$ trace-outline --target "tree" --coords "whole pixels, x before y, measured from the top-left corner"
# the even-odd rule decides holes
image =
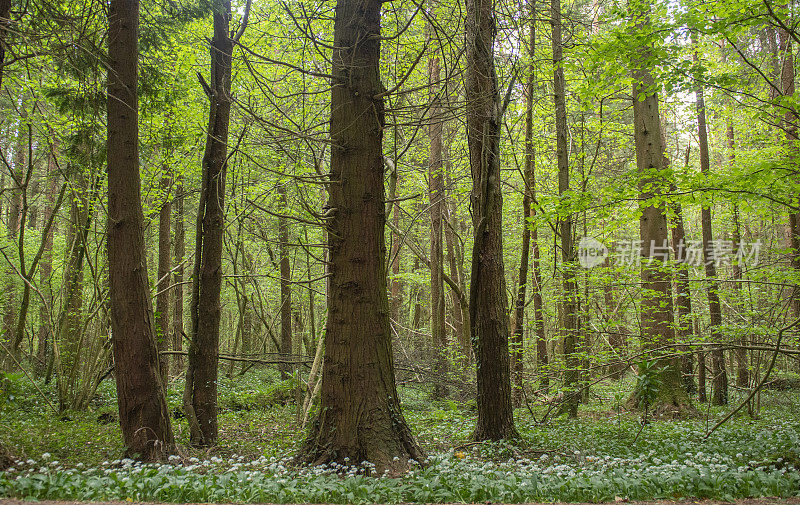
[[[439,52],[435,51],[428,59],[428,83],[431,105],[429,112],[428,132],[430,147],[428,162],[428,174],[430,213],[431,224],[430,231],[430,286],[431,342],[435,356],[436,380],[433,393],[436,398],[447,397],[448,391],[445,382],[448,370],[447,351],[447,339],[445,322],[445,301],[443,281],[444,267],[443,236],[443,222],[445,202],[442,152],[443,148],[443,123],[441,99],[442,86],[440,86],[440,65]],[[429,31],[435,29],[428,24]]]
[[[293,351],[292,314],[291,269],[289,254],[289,226],[287,217],[280,215],[279,220],[280,287],[281,339],[281,347],[280,352],[284,355],[284,359],[288,360]],[[280,204],[281,212],[285,214],[288,210],[285,185],[279,184],[277,188]],[[281,376],[284,381],[292,376],[292,365],[287,361],[281,367]]]
[[[156,314],[157,344],[159,351],[170,351],[170,320],[169,313],[170,303],[171,245],[171,207],[170,194],[172,183],[172,179],[169,167],[165,161],[161,183],[161,188],[164,194],[159,213],[158,240],[158,259],[156,293]],[[170,370],[168,354],[159,356],[161,378],[164,384],[168,383]],[[167,155],[165,151],[165,160]]]
[[[495,21],[492,0],[467,0],[466,5],[466,67],[465,84],[467,141],[472,179],[473,245],[469,308],[472,340],[476,349],[478,419],[473,437],[477,440],[494,440],[514,438],[518,435],[514,423],[511,390],[508,319],[503,256],[502,216],[502,194],[500,188],[500,135],[504,105],[500,101],[494,58]]]
[[[143,231],[143,215],[141,203],[138,146],[138,44],[139,0],[111,0],[108,13],[109,28],[107,129],[108,203],[108,234],[107,238],[109,262],[112,334],[116,381],[120,421],[127,455],[146,461],[160,459],[173,450],[174,442],[163,386],[159,374],[153,315],[147,279],[147,270]]]
[[[559,230],[562,257],[561,272],[563,287],[563,308],[565,372],[564,382],[565,386],[565,402],[564,407],[571,417],[576,417],[581,392],[577,390],[579,375],[579,361],[576,354],[577,340],[581,337],[580,320],[578,312],[578,286],[576,278],[576,267],[577,253],[573,238],[573,213],[568,209],[559,218]],[[556,153],[558,169],[558,189],[560,198],[568,198],[570,191],[570,176],[567,119],[565,96],[565,84],[563,64],[563,52],[561,34],[561,7],[560,0],[551,0],[551,20],[554,82],[553,86],[554,92],[553,96],[555,113],[556,135]]]
[[[679,408],[686,406],[687,402],[686,394],[681,384],[680,358],[673,356],[675,343],[671,286],[671,274],[665,264],[669,257],[667,220],[663,202],[658,199],[662,191],[663,172],[669,168],[665,153],[665,142],[662,130],[657,89],[650,67],[653,63],[650,16],[649,7],[640,0],[633,0],[629,5],[636,27],[646,35],[641,45],[635,47],[632,60],[634,131],[637,167],[639,179],[640,203],[641,272],[642,284],[644,291],[640,308],[642,335],[645,346],[653,350],[659,371],[658,376],[659,383],[657,403]]]
[[[229,32],[232,13],[230,0],[215,0],[212,4],[214,34],[210,44],[211,66],[211,85],[203,83],[210,102],[205,151],[203,156],[201,190],[196,223],[195,257],[193,269],[192,295],[190,308],[191,328],[186,384],[183,397],[183,405],[190,429],[190,444],[200,447],[215,445],[218,436],[217,413],[217,388],[220,330],[225,183],[228,160],[227,147],[231,106],[232,57],[234,44],[238,42],[247,27],[251,2],[248,0],[239,30],[233,38]]]
[[[403,418],[397,393],[393,362],[386,278],[384,165],[382,149],[385,91],[379,74],[381,0],[338,0],[335,8],[330,127],[332,145],[328,207],[331,214],[327,221],[329,282],[328,309],[319,415],[312,427],[299,459],[315,464],[335,461],[340,463],[370,461],[378,470],[400,471],[406,467],[409,459],[424,460],[424,455]]]
[[[728,383],[721,341],[722,310],[719,295],[719,285],[717,280],[716,263],[721,260],[715,254],[710,204],[702,205],[701,218],[703,253],[706,276],[708,283],[707,293],[710,316],[710,330],[712,341],[711,359],[712,363],[712,403],[716,405],[726,405],[728,400]],[[706,120],[704,92],[702,84],[697,82],[695,88],[701,172],[707,176],[710,172],[710,164]],[[695,65],[699,60],[696,48],[693,54]]]

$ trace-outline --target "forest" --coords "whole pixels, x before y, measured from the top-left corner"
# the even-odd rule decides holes
[[[800,493],[800,98],[796,83],[800,3],[752,0],[0,0],[0,499],[230,503],[503,503],[775,498],[794,504]]]

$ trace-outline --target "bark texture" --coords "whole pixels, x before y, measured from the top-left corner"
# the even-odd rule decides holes
[[[140,191],[138,144],[138,94],[137,85],[139,0],[111,0],[108,13],[109,28],[108,117],[107,157],[108,175],[108,246],[113,349],[120,421],[127,455],[143,460],[159,460],[174,449],[174,441],[163,388],[159,373],[152,307],[147,280],[147,269],[143,233],[143,218]]]
[[[224,205],[227,164],[227,149],[231,104],[231,65],[233,42],[229,35],[231,4],[230,0],[216,0],[212,2],[214,35],[211,41],[211,83],[209,87],[210,108],[205,150],[202,165],[202,182],[197,218],[191,306],[191,330],[186,383],[183,402],[190,430],[190,444],[200,447],[215,445],[218,437],[217,412],[217,387],[221,308],[222,262],[224,224]]]
[[[329,205],[332,214],[327,223],[329,251],[329,296],[319,416],[313,424],[300,459],[315,464],[330,462],[357,464],[365,460],[375,464],[377,471],[402,471],[410,458],[421,460],[425,458],[403,418],[397,393],[392,352],[387,289],[385,236],[385,202],[382,145],[384,122],[383,88],[379,74],[381,0],[338,0],[335,12],[334,39],[330,132],[332,141]]]
[[[477,375],[477,397],[478,417],[474,435],[475,440],[493,440],[515,438],[518,434],[514,424],[511,388],[509,342],[502,235],[502,195],[500,187],[500,138],[502,115],[493,48],[496,28],[492,0],[467,0],[466,5],[466,71],[465,80],[467,141],[473,184],[471,196],[474,235],[469,305],[472,343],[475,348]]]

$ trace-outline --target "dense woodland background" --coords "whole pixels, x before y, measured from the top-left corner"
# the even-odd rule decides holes
[[[218,443],[218,385],[227,377],[253,376],[283,384],[299,433],[309,433],[297,459],[311,463],[366,461],[395,472],[426,456],[401,412],[408,393],[476,408],[475,441],[518,438],[513,408],[576,418],[599,386],[636,377],[617,406],[648,417],[692,418],[709,403],[758,416],[764,387],[796,387],[800,370],[800,255],[800,192],[795,52],[799,44],[797,5],[745,0],[713,2],[438,0],[428,2],[219,0],[1,1],[0,118],[2,249],[2,365],[10,380],[29,382],[57,415],[95,409],[106,382],[116,380],[124,444],[130,457],[160,460],[175,452],[172,425],[187,421],[177,444],[211,448]],[[581,267],[583,236],[607,245],[609,257],[590,268]]]

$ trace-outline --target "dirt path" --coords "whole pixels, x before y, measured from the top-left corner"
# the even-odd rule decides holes
[[[800,505],[800,498],[790,498],[786,499],[776,498],[760,498],[756,499],[740,499],[733,502],[726,502],[715,500],[682,500],[678,501],[666,500],[621,502],[609,502],[618,505],[621,503],[627,503],[631,505],[721,505],[725,504],[746,505]],[[153,505],[169,505],[167,504],[155,504],[151,502],[130,502],[124,501],[90,502],[48,501],[43,501],[39,502],[34,502],[38,505]],[[31,505],[31,501],[25,501],[12,499],[0,500],[0,505]],[[486,502],[478,505],[502,505],[500,504],[491,504],[491,502]],[[573,503],[572,505],[598,505],[596,504],[579,504]],[[559,503],[545,505],[563,505]],[[539,504],[522,504],[525,505],[541,505]],[[272,505],[270,504],[259,504],[262,505]]]

